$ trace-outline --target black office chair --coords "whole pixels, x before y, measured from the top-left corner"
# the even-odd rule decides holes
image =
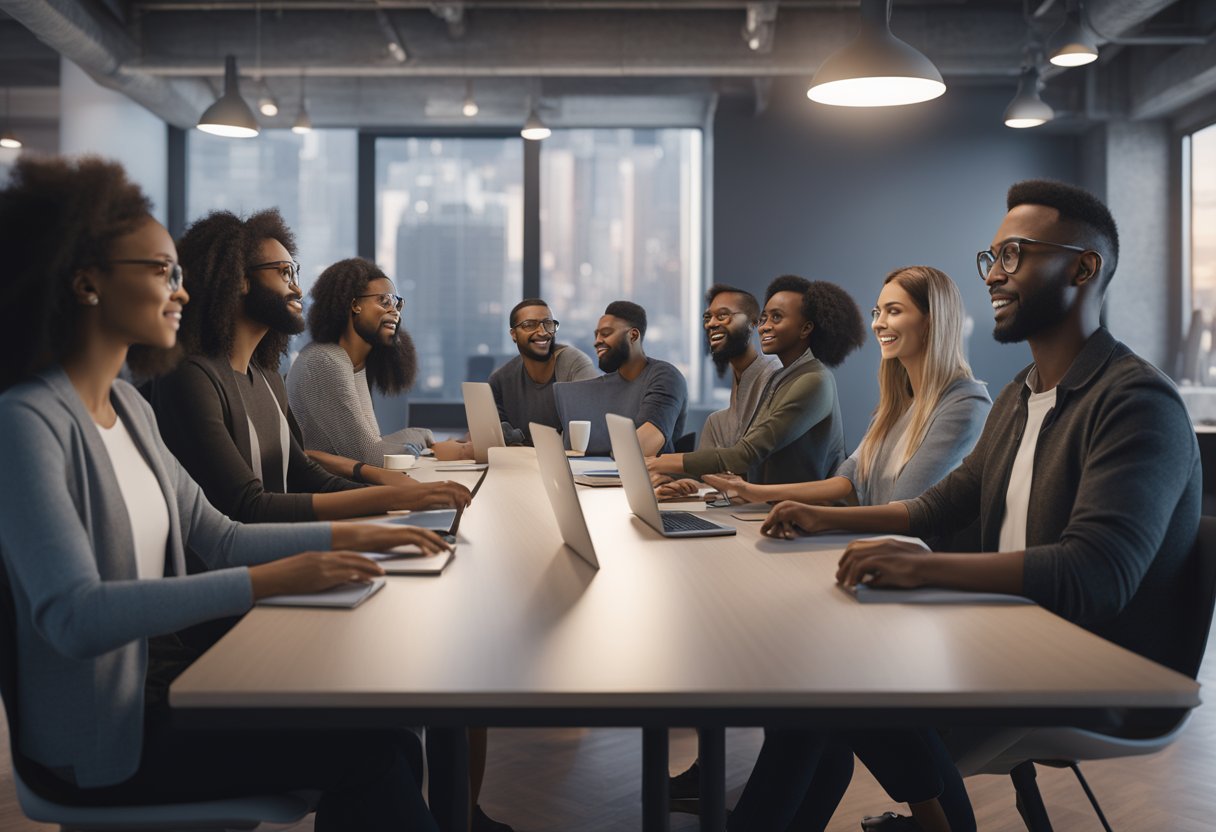
[[[4,565],[0,560],[0,687],[9,727],[9,738],[15,788],[22,811],[31,820],[59,825],[62,832],[105,830],[253,829],[264,822],[284,824],[295,823],[311,812],[317,801],[317,795],[305,792],[264,795],[187,803],[95,807],[66,805],[55,801],[54,775],[20,753],[17,684],[16,615],[11,586]]]
[[[1148,736],[1128,738],[1068,727],[1035,729],[1002,754],[1002,760],[1022,759],[1016,766],[997,766],[981,761],[959,760],[958,765],[963,776],[985,773],[1010,775],[1017,795],[1017,805],[1029,832],[1053,832],[1036,779],[1035,764],[1072,769],[1107,832],[1112,831],[1095,795],[1079,769],[1079,761],[1146,755],[1162,750],[1179,737],[1189,718],[1190,711],[1183,711],[1174,721]],[[1201,517],[1198,535],[1187,563],[1183,583],[1193,594],[1186,605],[1194,619],[1186,630],[1194,636],[1187,652],[1187,664],[1177,669],[1193,678],[1197,677],[1206,649],[1216,603],[1216,517]]]
[[[696,451],[696,440],[697,436],[696,432],[689,432],[673,440],[674,453],[686,453]]]

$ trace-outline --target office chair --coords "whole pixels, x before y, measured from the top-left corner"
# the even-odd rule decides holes
[[[58,824],[62,832],[84,832],[92,830],[156,830],[253,829],[263,822],[285,824],[297,822],[313,810],[318,795],[304,792],[267,795],[186,803],[91,807],[58,804],[31,786],[48,776],[18,751],[19,720],[18,711],[15,607],[6,571],[0,562],[0,686],[9,727],[13,777],[19,804],[24,814],[33,821]]]
[[[571,420],[585,420],[590,422],[591,427],[586,454],[592,456],[605,456],[611,454],[611,444],[604,416],[608,413],[620,413],[619,404],[616,400],[618,390],[614,386],[603,384],[599,378],[581,381],[559,382],[553,385],[554,399],[566,449],[570,449],[567,426]]]
[[[1029,832],[1053,832],[1036,779],[1035,764],[1072,769],[1106,832],[1113,832],[1096,797],[1080,770],[1079,761],[1148,755],[1164,749],[1181,735],[1191,712],[1185,711],[1176,715],[1172,723],[1147,736],[1123,737],[1075,728],[1059,727],[1035,729],[1001,754],[999,761],[965,758],[956,762],[964,778],[976,774],[1010,774],[1017,796],[1017,806]],[[1193,620],[1187,630],[1195,637],[1189,647],[1186,666],[1178,669],[1196,679],[1204,655],[1216,605],[1216,517],[1201,517],[1198,535],[1187,564],[1185,582],[1193,594],[1188,605]]]
[[[696,450],[696,444],[697,436],[696,432],[691,432],[682,435],[674,440],[673,445],[673,449],[675,453],[688,453]]]

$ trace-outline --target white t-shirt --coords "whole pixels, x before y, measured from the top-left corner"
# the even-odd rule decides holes
[[[1005,510],[1001,526],[998,552],[1025,551],[1029,500],[1032,482],[1035,455],[1040,429],[1047,414],[1056,404],[1056,387],[1042,393],[1033,392],[1038,382],[1037,370],[1033,368],[1025,381],[1031,391],[1027,403],[1028,410],[1026,426],[1013,464],[1006,494]]]
[[[164,495],[154,474],[132,439],[120,417],[111,428],[98,428],[111,461],[130,520],[135,550],[138,578],[143,579],[160,578],[164,576],[169,528],[169,514]]]

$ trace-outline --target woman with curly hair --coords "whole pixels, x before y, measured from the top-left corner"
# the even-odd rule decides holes
[[[458,482],[425,483],[351,459],[335,459],[332,473],[306,455],[278,368],[291,336],[304,328],[295,239],[277,210],[271,209],[243,218],[220,210],[192,224],[179,243],[183,266],[190,275],[194,303],[182,315],[181,344],[187,357],[175,371],[147,385],[145,392],[157,413],[165,443],[200,484],[211,503],[234,519],[244,522],[301,521],[368,516],[392,510],[468,504],[471,494]]]
[[[184,665],[162,635],[212,619],[240,614],[267,596],[316,591],[383,573],[376,563],[346,550],[376,551],[411,542],[436,553],[447,546],[430,531],[348,523],[242,526],[216,511],[160,439],[152,409],[118,374],[133,346],[168,350],[176,344],[182,310],[190,300],[171,236],[150,214],[150,202],[118,165],[91,158],[74,161],[20,159],[0,197],[0,246],[7,260],[0,292],[0,345],[8,357],[0,371],[0,454],[6,469],[0,484],[0,596],[15,674],[4,679],[15,767],[33,791],[64,805],[114,805],[205,800],[287,790],[320,790],[316,829],[435,829],[414,778],[421,752],[415,736],[399,731],[181,731],[169,719],[164,686]],[[208,571],[188,576],[184,556],[187,546],[205,562]]]
[[[917,497],[956,468],[975,445],[992,403],[983,384],[975,379],[963,354],[964,305],[956,284],[943,271],[927,266],[910,266],[893,270],[885,279],[876,305],[872,311],[872,327],[883,354],[878,373],[880,400],[869,428],[857,449],[829,478],[807,482],[776,485],[747,482],[733,474],[706,476],[706,481],[727,496],[746,502],[791,500],[808,504],[878,505]]]
[[[382,437],[372,404],[371,387],[388,396],[410,389],[418,367],[415,349],[408,332],[400,325],[403,302],[391,280],[372,262],[362,258],[350,258],[330,265],[311,288],[308,324],[312,341],[298,354],[287,376],[287,390],[290,406],[302,429],[304,444],[310,456],[332,471],[334,454],[378,466],[384,454],[412,453],[416,455],[431,447],[437,459],[473,458],[470,443],[451,441],[435,442],[430,430],[410,427]]]
[[[734,445],[679,454],[667,454],[646,460],[652,475],[701,477],[720,472],[746,472],[749,482],[784,483],[828,477],[845,458],[843,429],[835,382],[831,370],[864,342],[864,328],[858,306],[844,290],[834,284],[787,275],[773,280],[766,292],[765,305],[759,320],[760,347],[765,354],[777,356],[782,366],[768,381],[759,406],[744,434]],[[666,486],[668,497],[695,491],[695,483],[677,481]]]

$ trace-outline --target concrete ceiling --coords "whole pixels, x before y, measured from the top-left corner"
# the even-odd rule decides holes
[[[173,124],[190,127],[220,89],[224,55],[237,55],[247,101],[269,90],[279,101],[281,113],[269,126],[289,126],[305,84],[312,119],[319,126],[512,126],[521,123],[529,99],[538,100],[553,124],[701,124],[717,95],[756,95],[770,78],[809,80],[825,57],[849,41],[857,28],[857,0],[795,0],[760,2],[723,0],[203,0],[0,0],[0,66],[0,84],[18,87],[48,86],[57,76],[56,53],[75,61],[99,82],[120,90]],[[1160,35],[1208,33],[1216,22],[1216,4],[1202,0],[1088,0],[1088,19],[1104,39],[1153,36],[1153,43],[1106,44],[1098,69],[1063,73],[1050,80],[1049,93],[1077,110],[1096,85],[1084,85],[1085,72],[1122,72],[1129,80],[1120,87],[1126,100],[1086,109],[1154,117],[1216,89],[1216,44],[1161,45]],[[895,0],[892,31],[928,55],[951,84],[1001,84],[1013,89],[1028,44],[1042,43],[1063,17],[1064,0]],[[482,110],[475,119],[464,119],[459,111],[469,82]],[[750,49],[748,23],[763,35]],[[1138,60],[1141,71],[1125,75]]]

